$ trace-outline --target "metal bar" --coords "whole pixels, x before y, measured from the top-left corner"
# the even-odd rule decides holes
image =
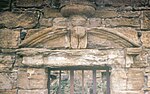
[[[74,70],[71,70],[70,73],[70,94],[74,94]]]
[[[47,82],[48,94],[50,94],[50,76],[51,72],[49,68],[48,70],[48,82]]]
[[[96,94],[96,70],[93,70],[93,94]]]
[[[84,94],[84,70],[82,70],[82,94]]]
[[[106,75],[107,85],[107,89],[106,94],[110,94],[110,79],[109,68],[107,68],[106,71]]]
[[[58,92],[60,93],[57,94],[61,94],[61,71],[60,69],[59,76],[59,88]]]

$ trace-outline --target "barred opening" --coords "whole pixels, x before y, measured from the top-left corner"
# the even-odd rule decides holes
[[[48,71],[48,90],[48,94],[110,94],[110,69],[109,67],[101,68],[90,67],[88,68],[49,68]]]

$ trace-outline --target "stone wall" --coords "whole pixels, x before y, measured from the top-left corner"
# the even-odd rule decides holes
[[[112,68],[111,73],[111,94],[150,94],[150,38],[150,0],[95,0],[94,5],[95,12],[90,14],[90,16],[86,16],[89,11],[88,9],[86,13],[82,11],[81,15],[75,16],[64,17],[61,13],[62,13],[61,8],[56,0],[52,3],[48,0],[1,0],[0,3],[0,94],[48,94],[47,83],[48,78],[47,67],[53,68],[57,67],[72,66],[80,66],[84,65],[91,66],[95,65],[102,66],[107,65]]]

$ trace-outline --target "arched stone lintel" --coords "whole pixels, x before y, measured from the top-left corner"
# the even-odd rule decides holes
[[[125,29],[117,29],[117,28],[113,28],[113,29],[111,28],[96,27],[96,28],[91,28],[87,30],[88,33],[95,34],[101,36],[102,33],[104,36],[106,36],[106,37],[110,37],[110,38],[114,39],[114,42],[115,40],[120,40],[120,41],[122,44],[126,45],[126,48],[130,48],[130,47],[139,47],[140,46],[139,40],[138,41],[137,32],[134,29],[126,29],[126,30]],[[126,32],[128,33],[127,31],[131,31],[131,33],[135,33],[130,35],[129,37],[128,35],[124,34]],[[130,32],[129,33],[130,34]],[[124,43],[125,42],[125,43]]]
[[[33,47],[37,45],[37,44],[42,42],[46,40],[51,40],[64,35],[67,33],[66,29],[62,28],[49,27],[51,28],[47,28],[40,31],[32,35],[28,38],[23,41],[20,45],[20,47]]]
[[[111,38],[111,41],[115,43],[119,43],[123,45],[126,45],[122,48],[126,47],[125,48],[139,47],[140,45],[138,38],[136,34],[137,32],[135,30],[131,29],[123,29],[109,28],[98,27],[94,28],[86,28],[87,30],[86,34],[90,33],[88,34],[95,34],[99,37],[101,37],[102,36]],[[48,41],[54,41],[52,40],[66,35],[67,37],[68,43],[67,43],[70,49],[71,47],[71,41],[70,39],[72,35],[68,34],[70,31],[65,28],[61,28],[49,27],[51,28],[47,28],[40,31],[32,35],[28,38],[23,41],[20,45],[20,47],[35,47],[40,43],[42,44],[43,42]],[[130,31],[131,33],[127,34],[126,31]],[[86,42],[87,44],[89,43],[87,42]],[[108,46],[113,46],[111,45],[110,45]],[[94,39],[93,41],[95,41]],[[115,42],[116,41],[118,42]]]

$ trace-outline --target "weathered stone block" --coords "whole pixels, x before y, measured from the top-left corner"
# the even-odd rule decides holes
[[[20,32],[19,31],[15,31],[8,29],[1,29],[0,32],[0,48],[18,48],[18,45],[20,36]]]
[[[17,73],[0,73],[0,81],[1,85],[0,83],[0,89],[4,90],[7,89],[15,89],[17,85],[17,81],[16,83],[17,79]]]
[[[150,29],[150,11],[143,11],[143,18],[141,22],[141,29]]]
[[[16,6],[23,7],[38,7],[42,6],[45,2],[46,1],[48,0],[16,0]]]
[[[2,72],[6,71],[4,72],[8,71],[7,72],[11,70],[9,69],[11,69],[13,65],[15,60],[15,56],[11,55],[5,55],[7,54],[4,55],[0,54],[0,72]]]
[[[44,8],[43,12],[44,10],[44,16],[45,18],[49,18],[62,17],[61,13],[58,11],[60,10],[48,8]]]
[[[110,94],[145,94],[144,91],[140,90],[135,91],[133,90],[125,90],[121,91],[115,91]]]
[[[34,56],[30,57],[32,56],[23,57],[22,65],[23,64],[27,64],[31,66],[35,65],[36,63],[37,67],[39,65],[43,65],[44,64],[43,57],[42,55],[35,55],[37,56]]]
[[[82,16],[73,16],[69,19],[71,20],[71,24],[74,26],[84,26],[86,24],[87,20],[87,18]]]
[[[17,90],[0,90],[0,94],[17,94]]]
[[[122,11],[120,12],[119,13],[120,18],[121,17],[132,18],[138,18],[141,14],[141,12],[139,11]]]
[[[44,90],[18,90],[18,94],[48,94],[48,93],[47,89],[42,89]]]
[[[105,21],[105,25],[109,27],[117,27],[121,26],[130,27],[140,27],[140,22],[138,18],[137,19],[133,18],[115,18],[113,19],[106,19]]]
[[[37,14],[36,14],[32,12],[17,13],[19,14],[15,13],[9,12],[4,12],[0,14],[0,24],[4,24],[5,27],[12,28],[18,27],[29,28],[33,28],[38,23],[38,19]]]
[[[52,26],[52,18],[47,18],[49,19],[43,18],[41,18],[39,22],[40,22],[40,26],[48,27]]]
[[[112,70],[111,75],[111,87],[112,91],[119,91],[126,90],[127,82],[127,78],[126,71],[122,69],[114,69],[116,70]],[[118,93],[113,93],[116,94]]]
[[[149,48],[150,48],[150,31],[146,32],[142,32],[141,40],[142,42],[144,47]]]
[[[127,6],[131,5],[131,0],[105,0],[104,3],[105,5],[110,6],[116,6],[114,7],[123,6]]]
[[[128,79],[127,84],[127,89],[130,90],[141,90],[143,88],[144,84],[144,74],[142,69],[129,69],[127,75]]]
[[[89,27],[98,27],[102,26],[102,19],[100,18],[91,18],[87,20],[89,20],[89,24],[88,22],[87,25]]]
[[[21,69],[18,74],[18,82],[17,80],[18,84],[18,87],[25,90],[26,89],[46,89],[47,87],[47,74],[45,73],[45,69],[37,69],[29,68],[27,69]]]
[[[67,18],[59,17],[54,19],[53,20],[53,26],[56,27],[65,27],[69,26],[69,22],[68,22]]]
[[[113,10],[107,10],[103,9],[101,10],[96,10],[95,16],[93,17],[106,18],[111,18],[119,16],[118,15],[117,11]]]

